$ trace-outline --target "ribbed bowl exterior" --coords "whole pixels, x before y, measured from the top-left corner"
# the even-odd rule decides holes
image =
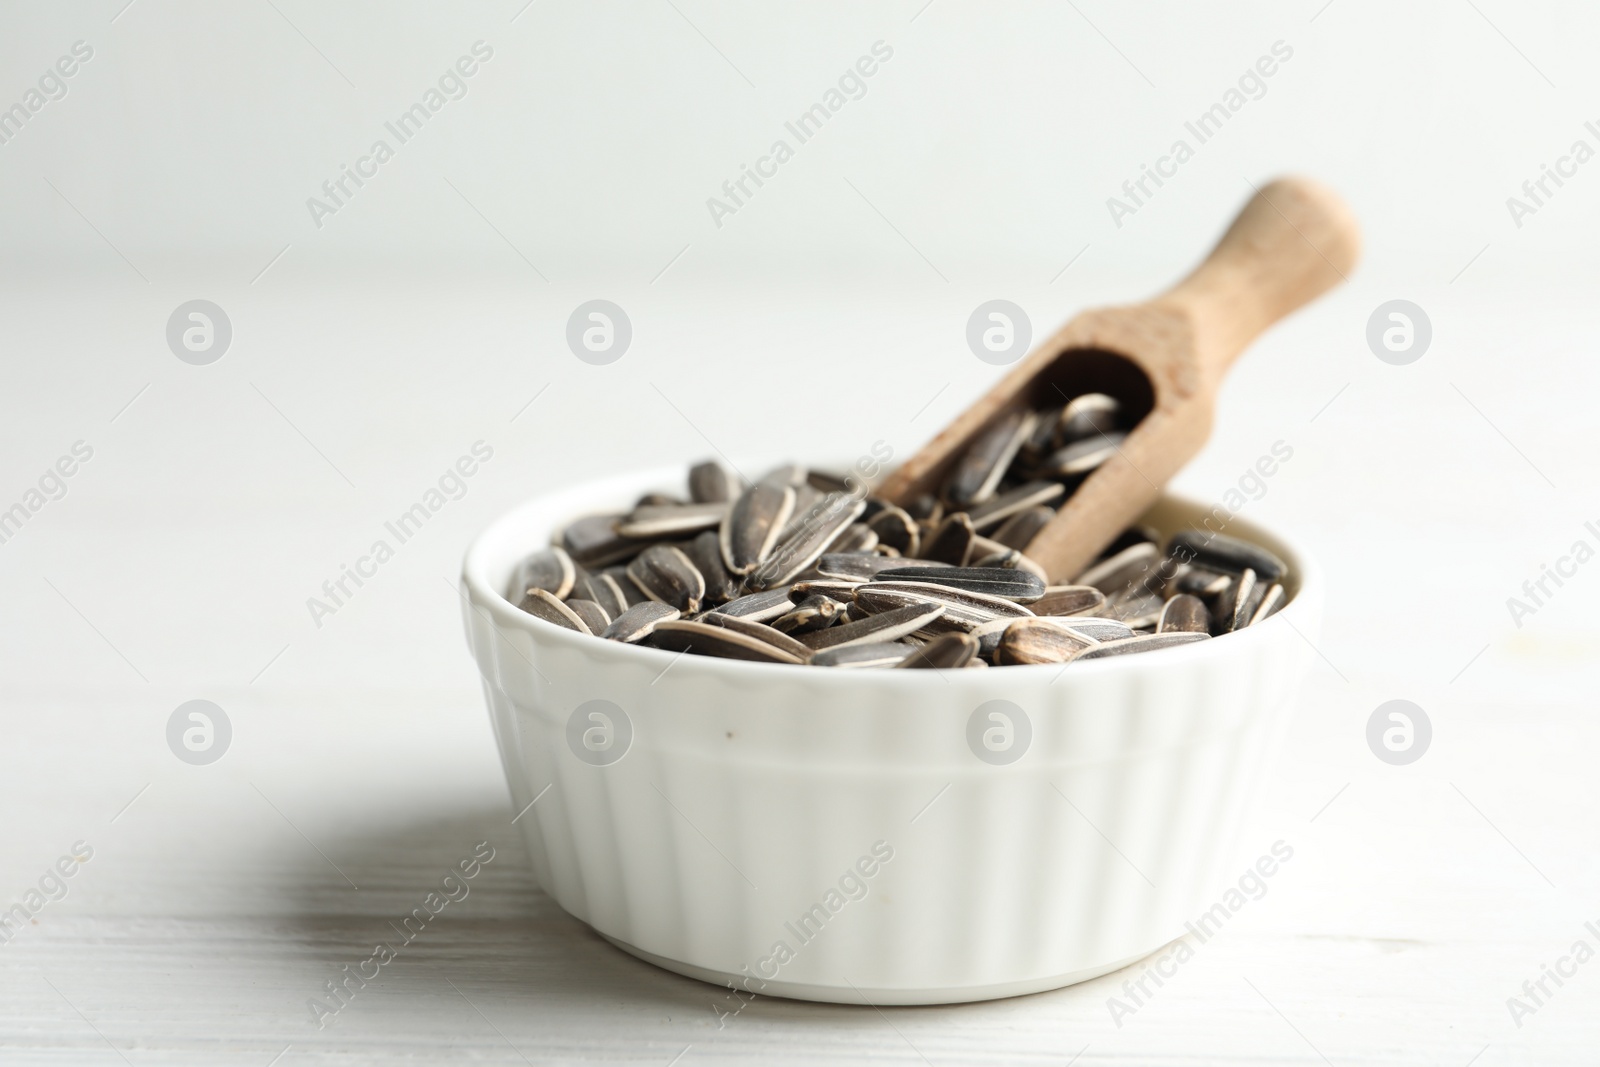
[[[1237,876],[1234,840],[1281,730],[1316,634],[1319,584],[1303,555],[1236,518],[1227,532],[1263,541],[1288,560],[1298,578],[1292,601],[1277,617],[1226,638],[1139,656],[1070,665],[955,671],[845,670],[743,663],[602,642],[528,617],[499,595],[515,563],[576,514],[627,504],[644,489],[681,485],[682,470],[651,472],[540,498],[490,526],[469,551],[463,575],[464,616],[518,819],[528,841],[538,882],[564,909],[629,950],[686,974],[770,994],[856,1003],[940,1003],[1010,995],[1086,980],[1172,941]],[[568,720],[579,706],[597,698],[622,708],[633,734],[624,756],[604,767],[584,762],[569,745]],[[1016,762],[997,766],[977,757],[967,738],[975,708],[996,699],[1022,708],[1032,735]],[[1197,522],[1205,511],[1169,497],[1149,517],[1166,529]]]

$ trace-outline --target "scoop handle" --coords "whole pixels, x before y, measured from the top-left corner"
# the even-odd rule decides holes
[[[1305,177],[1283,177],[1258,188],[1205,260],[1195,270],[1152,304],[1185,313],[1194,325],[1196,354],[1202,373],[1213,386],[1247,345],[1268,327],[1344,279],[1360,258],[1361,232],[1347,204],[1330,189]]]

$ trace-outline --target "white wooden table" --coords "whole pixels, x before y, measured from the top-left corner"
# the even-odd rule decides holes
[[[461,551],[474,530],[518,500],[562,481],[721,449],[758,457],[848,452],[883,437],[904,455],[995,374],[962,348],[964,315],[987,291],[751,290],[670,282],[613,290],[635,321],[635,349],[611,368],[585,367],[561,347],[561,324],[590,287],[483,280],[367,289],[290,270],[259,285],[221,277],[204,293],[122,280],[15,287],[0,296],[8,337],[0,412],[0,507],[8,506],[78,439],[95,455],[0,551],[0,679],[5,699],[0,902],[18,902],[78,840],[94,853],[0,952],[0,1061],[10,1064],[620,1063],[1431,1064],[1593,1063],[1600,1043],[1600,961],[1586,964],[1518,1027],[1506,1004],[1600,920],[1594,599],[1600,566],[1583,570],[1519,630],[1503,604],[1600,516],[1593,466],[1596,311],[1573,293],[1412,286],[1435,322],[1434,351],[1410,368],[1380,365],[1360,340],[1368,312],[1396,293],[1379,274],[1263,339],[1226,389],[1215,441],[1179,482],[1188,494],[1216,498],[1276,439],[1296,450],[1248,514],[1292,529],[1314,547],[1330,579],[1329,614],[1287,747],[1243,844],[1247,860],[1281,837],[1296,851],[1270,886],[1120,1027],[1107,1010],[1128,972],[1052,993],[978,1005],[886,1010],[757,1000],[719,1023],[720,990],[657,970],[612,948],[533,888],[450,588]],[[477,439],[493,443],[494,460],[335,615],[314,626],[305,603]],[[343,964],[357,962],[481,839],[496,851],[464,901],[453,904],[320,1031],[306,1005]],[[222,303],[235,325],[232,350],[208,368],[178,363],[160,332],[172,307],[199,294]],[[1366,717],[1395,696],[1421,703],[1435,726],[1431,750],[1413,766],[1385,766],[1365,746]],[[219,703],[234,728],[230,751],[209,767],[182,764],[165,744],[168,715],[191,698]],[[1154,285],[1145,277],[1018,291],[1038,324]],[[836,421],[818,383],[845,376],[886,401],[856,426]]]

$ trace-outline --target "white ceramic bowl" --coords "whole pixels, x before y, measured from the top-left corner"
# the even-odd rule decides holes
[[[577,514],[627,507],[643,490],[681,490],[686,472],[667,468],[544,495],[494,522],[469,548],[463,570],[467,639],[479,667],[518,822],[526,834],[538,882],[561,906],[627,952],[679,973],[768,995],[847,1003],[928,1004],[995,998],[1059,987],[1115,970],[1171,941],[1237,875],[1235,845],[1245,809],[1271,757],[1308,658],[1320,611],[1320,581],[1310,560],[1281,539],[1235,518],[1226,531],[1267,545],[1290,565],[1292,599],[1278,615],[1237,634],[1168,650],[1069,665],[954,671],[851,670],[749,663],[622,645],[557,627],[520,611],[502,596],[516,563]],[[978,706],[998,699],[1023,709],[1029,729],[1013,723],[1007,765],[979,759],[968,732]],[[1168,497],[1145,518],[1164,533],[1199,523],[1207,509]],[[613,703],[611,729],[578,707],[595,700]],[[1004,723],[984,713],[973,733],[995,726],[990,744],[1005,744]]]

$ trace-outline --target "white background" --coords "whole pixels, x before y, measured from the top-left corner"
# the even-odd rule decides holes
[[[95,54],[0,152],[0,510],[81,439],[95,455],[0,551],[5,709],[0,904],[18,900],[77,839],[96,849],[63,899],[0,951],[0,1045],[10,1063],[480,1062],[915,1061],[1110,1062],[1585,1063],[1600,1036],[1600,962],[1590,964],[1518,1028],[1505,1002],[1600,919],[1596,759],[1594,565],[1516,627],[1505,603],[1600,519],[1592,462],[1600,163],[1590,163],[1517,227],[1505,202],[1600,120],[1599,15],[1577,4],[1300,2],[1271,4],[741,5],[728,3],[345,5],[112,1],[0,13],[0,107],[10,107],[79,39]],[[906,456],[999,374],[965,348],[965,319],[985,299],[1015,300],[1042,333],[1085,307],[1151,296],[1199,258],[1255,184],[1285,171],[1315,175],[1346,195],[1366,232],[1366,258],[1347,284],[1263,337],[1231,373],[1212,442],[1175,487],[1215,500],[1278,439],[1295,452],[1246,514],[1299,536],[1330,575],[1329,611],[1291,739],[1245,847],[1291,839],[1297,860],[1153,1005],[1116,1028],[1104,1007],[1123,976],[995,1005],[888,1012],[759,1001],[718,1031],[709,987],[654,971],[608,948],[531,887],[459,623],[453,574],[473,532],[531,493],[594,475],[721,452],[752,460],[856,455],[880,437]],[[474,896],[326,1031],[311,1027],[304,1000],[481,838],[500,849]],[[478,439],[495,457],[348,605],[316,627],[305,605]],[[494,58],[336,214],[315,226],[305,203],[481,39]],[[881,39],[894,56],[736,215],[715,226],[705,203]],[[1116,226],[1105,203],[1281,39],[1294,55],[1148,204]],[[1433,748],[1408,768],[1379,763],[1362,737],[1371,709],[1396,696],[1419,702],[1434,722]],[[562,340],[571,309],[599,296],[628,310],[634,344],[608,368],[579,363]],[[190,768],[165,747],[166,717],[194,697],[223,705],[236,735],[221,763]],[[1371,311],[1395,297],[1417,302],[1433,321],[1432,347],[1410,367],[1381,364],[1364,342]],[[167,316],[196,297],[226,309],[234,341],[219,363],[190,367],[166,348]]]

